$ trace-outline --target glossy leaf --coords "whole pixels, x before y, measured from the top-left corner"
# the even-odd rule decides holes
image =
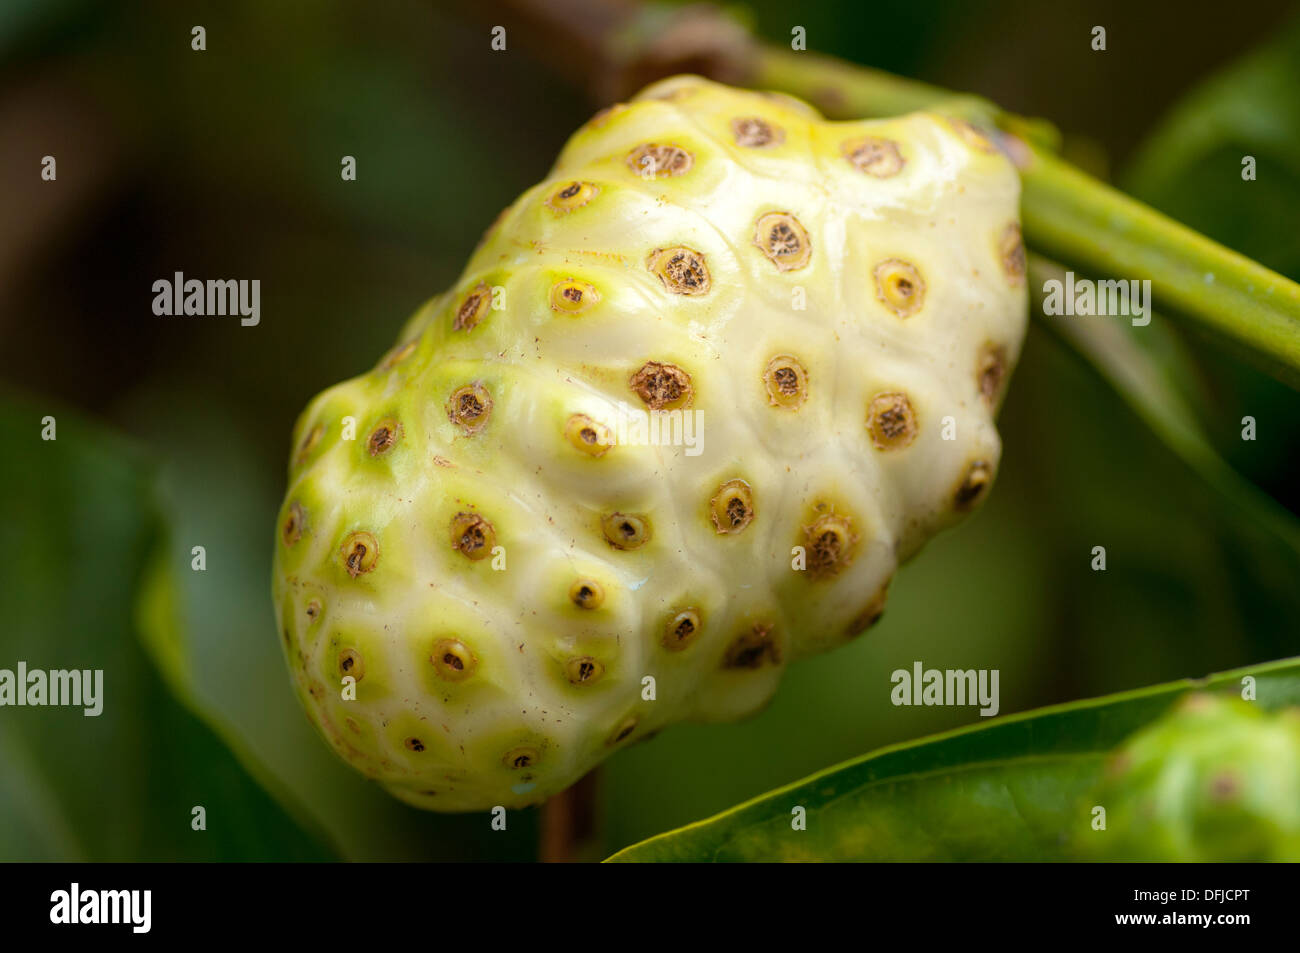
[[[1107,754],[1130,734],[1159,716],[1184,694],[1200,687],[1238,693],[1243,676],[1254,676],[1258,703],[1269,710],[1300,703],[1300,660],[1285,660],[1195,681],[1188,680],[1025,713],[878,751],[782,788],[709,819],[637,844],[614,855],[612,861],[879,861],[1070,860],[1069,841],[1091,822],[1083,797],[1097,781]],[[794,829],[799,808],[806,813],[806,830]]]
[[[136,601],[147,567],[165,538],[148,465],[123,442],[75,422],[72,415],[55,412],[57,440],[42,440],[42,418],[51,411],[7,404],[0,408],[0,477],[6,490],[0,497],[0,546],[9,556],[0,597],[0,669],[102,670],[101,714],[88,716],[83,706],[1,707],[0,717],[0,861],[317,860],[333,858],[323,839],[306,832],[245,772],[216,735],[175,701],[137,638]],[[192,829],[193,808],[204,807],[206,830]],[[156,587],[155,599],[166,600],[171,594]]]

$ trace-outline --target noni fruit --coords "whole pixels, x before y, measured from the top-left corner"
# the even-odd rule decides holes
[[[612,752],[680,720],[735,720],[765,705],[789,662],[843,644],[879,619],[896,566],[986,497],[1001,456],[994,416],[1026,330],[1027,300],[1016,169],[989,138],[963,120],[927,113],[880,121],[827,122],[801,101],[677,76],[597,115],[570,139],[550,174],[498,217],[453,288],[422,307],[374,370],[321,393],[298,420],[276,546],[274,588],[286,656],[307,712],[339,755],[411,805],[453,811],[534,804],[570,785]]]
[[[1126,741],[1109,761],[1103,781],[1089,799],[1089,808],[1105,808],[1105,829],[1089,829],[1078,837],[1080,853],[1086,859],[1137,862],[1300,861],[1300,709],[1292,708],[1273,714],[1263,712],[1256,704],[1208,693],[1188,695],[1170,712]]]

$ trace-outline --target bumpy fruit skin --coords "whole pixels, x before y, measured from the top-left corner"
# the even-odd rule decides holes
[[[1110,760],[1105,778],[1089,802],[1106,808],[1106,830],[1088,832],[1079,838],[1079,852],[1085,859],[1131,862],[1179,862],[1300,861],[1300,708],[1269,714],[1239,699],[1197,693],[1186,698],[1175,709],[1128,740]]]
[[[1024,337],[1027,309],[1015,169],[985,137],[962,122],[927,113],[874,122],[825,122],[805,103],[677,76],[597,116],[571,138],[547,179],[521,196],[492,226],[455,286],[420,310],[375,370],[319,394],[298,421],[276,551],[274,589],[288,661],[307,712],[342,757],[410,804],[442,811],[534,804],[568,786],[612,752],[680,720],[735,720],[764,706],[789,662],[845,643],[879,618],[896,565],[984,499],[1000,458],[993,417]],[[696,422],[697,447],[645,440],[649,411],[660,426]]]

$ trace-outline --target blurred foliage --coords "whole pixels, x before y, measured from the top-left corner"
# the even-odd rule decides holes
[[[1143,145],[1122,184],[1134,195],[1225,244],[1300,282],[1300,230],[1296,225],[1300,204],[1300,15],[1266,46],[1204,82],[1176,107]],[[1200,396],[1204,415],[1226,449],[1229,461],[1248,472],[1266,488],[1296,506],[1300,493],[1294,475],[1296,447],[1300,440],[1300,395],[1236,359],[1221,340],[1196,337],[1190,341],[1209,377]],[[1268,437],[1249,444],[1238,439],[1242,415],[1253,415]],[[1256,159],[1256,179],[1242,180],[1243,157]]]
[[[1290,802],[1300,745],[1278,751],[1277,775],[1287,783],[1270,791],[1268,758],[1260,755],[1277,738],[1300,737],[1288,728],[1277,732],[1272,721],[1251,722],[1252,715],[1300,705],[1300,662],[1291,660],[1218,675],[1204,683],[1184,681],[994,720],[915,743],[894,746],[835,767],[706,820],[643,842],[616,854],[611,860],[644,862],[681,861],[1031,861],[1079,859],[1080,847],[1102,837],[1122,842],[1142,860],[1144,846],[1157,853],[1169,845],[1147,841],[1140,811],[1110,815],[1104,835],[1092,828],[1092,806],[1112,801],[1088,799],[1104,776],[1110,754],[1127,736],[1160,719],[1190,693],[1206,688],[1237,699],[1248,674],[1253,680],[1253,703],[1239,702],[1250,714],[1244,717],[1228,706],[1196,724],[1206,731],[1223,728],[1232,740],[1254,746],[1244,763],[1254,768],[1248,797],[1288,824],[1288,841],[1277,848],[1284,859],[1292,859],[1296,806]],[[1178,783],[1179,753],[1147,744],[1152,769],[1170,763],[1162,778]],[[1162,792],[1174,817],[1185,792],[1180,788]],[[803,809],[802,826],[795,828],[795,808]],[[1218,851],[1230,851],[1233,845],[1217,844]]]
[[[491,53],[484,32],[425,0],[178,3],[146,0],[109,4],[15,3],[0,16],[0,147],[6,217],[0,245],[0,375],[34,395],[37,408],[65,401],[136,437],[159,462],[169,520],[175,616],[157,610],[151,631],[173,683],[302,825],[319,827],[346,857],[530,858],[537,817],[513,814],[508,835],[489,834],[485,816],[438,817],[403,808],[340,765],[298,710],[279,652],[268,591],[273,533],[292,421],[315,391],[369,367],[420,303],[450,283],[495,213],[544,173],[567,135],[594,110],[519,55]],[[892,707],[888,673],[922,659],[928,667],[999,668],[1005,713],[1293,655],[1300,598],[1293,568],[1264,528],[1250,523],[1163,445],[1059,340],[1032,328],[1001,422],[1006,451],[998,485],[982,513],[937,540],[897,579],[883,623],[848,649],[795,666],[768,710],[742,725],[680,726],[613,758],[602,780],[610,851],[717,811],[860,753],[975,720],[970,710]],[[1134,10],[1118,1],[972,5],[891,0],[870,7],[842,0],[799,11],[813,47],[985,95],[1093,138],[1121,158],[1176,94],[1268,33],[1286,4],[1278,0],[1204,31],[1171,0]],[[1291,396],[1204,349],[1197,370],[1181,379],[1223,454],[1295,512],[1300,488],[1284,475],[1300,413]],[[180,270],[191,276],[260,278],[263,322],[255,329],[221,318],[156,318],[150,311],[152,281]],[[38,625],[39,593],[62,592],[68,567],[53,564],[16,591]],[[753,21],[772,41],[788,38],[789,7],[759,0]],[[103,797],[132,797],[137,781],[129,766],[102,774]],[[1085,49],[1092,22],[1108,23],[1112,50],[1100,58]],[[1261,419],[1261,439],[1245,445],[1230,424],[1246,412]],[[1294,230],[1249,249],[1266,261],[1295,243]],[[59,156],[59,186],[35,180],[42,154]],[[121,632],[95,624],[80,633],[120,652]],[[189,572],[189,546],[208,547],[208,572]],[[1108,547],[1108,572],[1089,571],[1092,546]],[[1167,200],[1211,188],[1204,179],[1170,188]],[[339,180],[341,156],[357,156],[358,181]],[[189,50],[193,23],[207,27],[207,52]],[[13,656],[17,632],[0,634],[0,666]],[[1246,90],[1238,111],[1273,108]],[[1173,208],[1212,235],[1221,225]],[[1274,91],[1294,109],[1300,89]]]
[[[1228,465],[1208,437],[1203,424],[1185,394],[1198,378],[1196,365],[1175,325],[1162,315],[1152,314],[1147,325],[1137,327],[1126,321],[1099,322],[1039,313],[1036,320],[1071,345],[1127,404],[1133,413],[1216,492],[1235,518],[1238,531],[1254,538],[1256,547],[1272,550],[1271,560],[1300,580],[1300,519]],[[1042,286],[1048,280],[1064,280],[1064,269],[1030,253],[1030,287]]]
[[[0,861],[322,860],[334,857],[323,838],[308,836],[240,765],[219,737],[175,701],[137,640],[136,599],[149,565],[165,538],[149,463],[121,440],[76,422],[75,416],[52,408],[0,403],[0,484],[0,548],[11,556],[0,592],[0,618],[4,619],[0,668],[36,670],[102,670],[101,714],[88,716],[82,707],[5,707],[0,714]],[[57,440],[42,441],[43,415],[56,417]],[[191,809],[197,805],[206,808],[206,830],[193,831]]]
[[[1127,189],[1170,214],[1281,273],[1294,277],[1300,274],[1300,231],[1295,226],[1294,212],[1300,205],[1300,34],[1299,17],[1262,49],[1225,69],[1190,93],[1144,142],[1123,181]],[[1248,155],[1256,159],[1256,179],[1242,179],[1242,159]]]

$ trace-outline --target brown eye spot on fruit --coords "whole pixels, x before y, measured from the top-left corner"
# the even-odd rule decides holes
[[[602,532],[608,542],[617,549],[624,550],[638,549],[650,539],[650,528],[648,520],[638,515],[615,512],[602,517]]]
[[[978,355],[976,369],[976,380],[981,399],[990,410],[996,406],[1006,376],[1007,366],[1006,350],[1002,347],[991,343],[986,343]]]
[[[784,141],[785,135],[783,130],[758,117],[738,117],[732,119],[730,125],[734,140],[738,146],[746,148],[762,148],[780,145]]]
[[[601,191],[594,183],[574,181],[563,184],[551,192],[545,200],[545,204],[551,211],[561,215],[567,214],[589,203]]]
[[[847,141],[842,146],[843,154],[850,164],[859,171],[878,178],[887,178],[898,174],[906,164],[906,160],[902,157],[898,144],[891,140],[878,137],[866,137]]]
[[[728,648],[723,660],[723,668],[728,669],[756,669],[766,664],[778,665],[781,661],[782,656],[773,625],[757,624],[736,638]]]
[[[487,390],[479,384],[473,383],[461,387],[452,393],[446,404],[446,411],[451,422],[457,425],[468,435],[476,434],[484,428],[489,420],[493,405],[491,397]]]
[[[386,418],[378,423],[367,438],[367,449],[371,457],[378,457],[390,451],[400,440],[402,433],[401,424],[392,418]]]
[[[883,393],[875,396],[869,405],[867,426],[876,449],[889,451],[901,449],[911,444],[916,438],[918,430],[914,412],[907,396],[902,393]]]
[[[371,571],[375,568],[379,557],[379,548],[374,536],[367,532],[353,532],[346,538],[340,550],[343,566],[350,576],[354,578]]]
[[[810,240],[805,229],[793,214],[785,212],[771,212],[760,216],[755,223],[754,243],[771,262],[782,272],[800,269],[808,264],[811,254]]]
[[[878,298],[892,311],[901,318],[909,317],[921,309],[925,294],[925,284],[918,270],[911,263],[899,259],[886,259],[875,266],[874,273]]]
[[[480,282],[467,296],[458,308],[453,324],[453,331],[468,331],[473,329],[485,316],[491,305],[491,290],[486,283]]]
[[[573,604],[582,609],[589,610],[597,609],[603,604],[605,596],[603,588],[598,582],[588,579],[579,579],[572,584],[569,591],[569,597]]]
[[[666,410],[681,407],[690,402],[693,392],[690,376],[680,368],[672,364],[650,361],[641,366],[629,379],[629,388],[652,410]]]
[[[484,559],[490,555],[496,541],[495,530],[491,523],[480,515],[462,511],[452,519],[450,530],[451,546],[470,559],[476,561]]]
[[[696,296],[708,293],[711,286],[711,278],[702,254],[683,245],[653,250],[647,258],[646,267],[655,274],[670,293],[688,296]]]
[[[711,518],[717,533],[723,535],[741,533],[752,521],[755,514],[752,490],[746,481],[739,479],[732,479],[722,484],[710,503]]]
[[[807,554],[807,573],[816,580],[835,576],[852,562],[854,545],[857,540],[848,517],[827,512],[803,528],[805,550]]]
[[[353,648],[343,648],[338,655],[338,670],[341,677],[352,677],[356,682],[360,682],[365,674],[365,665],[361,654]]]
[[[959,510],[966,510],[972,508],[983,495],[993,479],[993,467],[988,461],[978,460],[970,465],[953,495],[955,507]]]
[[[675,144],[664,144],[649,143],[638,146],[627,155],[626,164],[636,174],[647,178],[670,177],[686,174],[692,168],[694,160],[690,152]]]
[[[296,457],[296,462],[299,466],[307,459],[319,444],[324,432],[324,427],[320,423],[311,428],[304,438],[298,450]]]
[[[458,639],[444,638],[435,643],[430,655],[430,660],[438,676],[444,680],[456,682],[465,680],[473,674],[477,666],[477,659],[467,645]]]
[[[615,445],[615,439],[612,431],[604,425],[585,415],[577,414],[570,417],[565,426],[565,439],[577,450],[594,457],[600,457]]]
[[[627,739],[634,731],[638,723],[638,719],[634,716],[629,716],[620,723],[606,741],[606,746],[613,746]]]
[[[605,671],[602,663],[590,655],[567,660],[565,667],[566,676],[570,682],[576,685],[587,685],[599,680]]]
[[[308,625],[314,624],[320,617],[322,609],[318,600],[312,600],[306,607],[305,612],[308,619]]]
[[[600,294],[592,284],[569,278],[556,283],[552,288],[549,295],[549,303],[552,310],[567,315],[576,315],[584,312],[600,301]]]
[[[504,755],[502,760],[504,764],[512,769],[520,770],[532,767],[540,760],[540,756],[536,749],[530,747],[522,746],[511,749]]]
[[[1215,773],[1208,781],[1208,793],[1211,800],[1219,804],[1231,803],[1238,800],[1243,792],[1244,786],[1239,776],[1233,770],[1225,769]]]
[[[415,753],[420,753],[425,750],[425,746],[419,738],[413,737],[407,737],[404,742],[405,747]]]
[[[305,522],[305,513],[302,507],[297,501],[290,506],[282,527],[282,535],[284,542],[287,546],[292,546],[300,539]]]
[[[768,362],[763,375],[764,384],[771,405],[792,410],[796,409],[804,403],[808,393],[807,374],[800,361],[795,357],[783,354],[775,356]]]
[[[978,151],[991,154],[996,152],[997,148],[984,132],[965,119],[954,117],[948,117],[948,123],[961,140],[972,148]]]
[[[1012,286],[1018,286],[1024,284],[1026,269],[1026,253],[1019,223],[1013,222],[1006,226],[999,239],[999,255],[1003,270]]]
[[[662,637],[661,641],[665,648],[674,651],[679,651],[684,649],[695,640],[701,629],[701,621],[699,611],[693,608],[687,608],[677,613],[669,620]]]

